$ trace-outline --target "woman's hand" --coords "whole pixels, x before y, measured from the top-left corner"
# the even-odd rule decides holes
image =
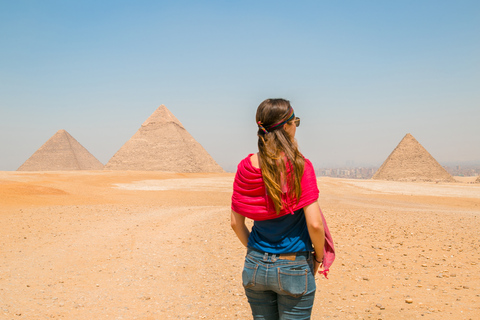
[[[321,264],[321,263],[318,262],[314,260],[314,270],[313,270],[314,272],[313,273],[315,277],[317,273]]]
[[[314,264],[314,276],[315,274],[315,277],[319,270],[322,271],[323,271],[323,256],[319,259],[317,254],[314,252],[313,256]]]

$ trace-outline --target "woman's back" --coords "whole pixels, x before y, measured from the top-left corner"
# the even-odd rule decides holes
[[[313,250],[312,244],[309,235],[304,213],[303,208],[294,212],[294,214],[288,214],[275,219],[259,221],[255,221],[250,234],[247,246],[264,252],[280,254],[280,253],[305,252]]]

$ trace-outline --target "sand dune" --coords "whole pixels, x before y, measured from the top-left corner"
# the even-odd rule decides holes
[[[105,171],[77,171],[73,172],[0,172],[0,319],[250,319],[250,313],[240,281],[244,250],[229,227],[229,207],[233,174],[182,174],[151,172]],[[480,319],[480,239],[480,185],[419,183],[319,178],[320,202],[336,244],[337,258],[327,280],[317,276],[318,291],[312,319]]]

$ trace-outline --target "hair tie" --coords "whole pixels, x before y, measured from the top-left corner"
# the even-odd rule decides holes
[[[268,134],[268,131],[263,127],[265,126],[263,126],[261,121],[258,121],[257,123],[259,128],[266,134]]]
[[[267,126],[270,131],[270,132],[282,126],[288,122],[295,118],[295,116],[293,108],[290,105],[286,116],[283,120],[280,121],[280,122]],[[261,125],[260,120],[259,123],[258,123],[265,132],[268,133],[266,129],[262,126]]]

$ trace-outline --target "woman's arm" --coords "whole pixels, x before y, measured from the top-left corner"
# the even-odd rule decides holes
[[[231,213],[231,226],[232,228],[235,232],[237,236],[244,246],[247,247],[248,242],[248,238],[250,234],[250,232],[246,226],[245,223],[245,217],[237,213],[232,210]]]
[[[324,229],[319,206],[316,200],[315,202],[311,204],[304,207],[304,211],[306,219],[307,226],[310,238],[313,244],[315,252],[315,259],[321,262],[323,260],[324,250],[325,236]],[[315,274],[319,267],[320,263],[315,260],[314,268]]]

